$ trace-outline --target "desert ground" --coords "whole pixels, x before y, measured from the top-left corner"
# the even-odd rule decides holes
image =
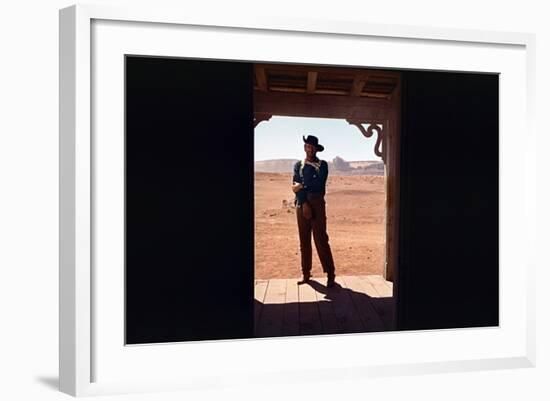
[[[385,256],[385,200],[384,177],[363,175],[356,176],[332,175],[328,177],[326,193],[327,230],[336,268],[336,275],[364,275],[373,274],[382,275]],[[292,174],[283,173],[268,173],[256,172],[255,177],[255,279],[292,278],[301,276],[300,257],[298,233],[295,211],[293,204],[294,195],[291,189]],[[325,277],[322,270],[313,241],[313,277]]]

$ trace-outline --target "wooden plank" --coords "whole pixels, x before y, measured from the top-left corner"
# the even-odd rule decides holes
[[[390,99],[395,97],[398,96],[399,96],[400,87],[401,81],[399,77],[397,83],[390,94]]]
[[[354,306],[351,296],[351,290],[346,288],[341,276],[337,279],[337,283],[341,285],[341,287],[336,287],[332,289],[328,289],[327,297],[331,299],[336,320],[342,333],[364,332],[365,328]]]
[[[361,284],[362,291],[368,296],[372,298],[376,298],[380,297],[378,292],[372,284],[372,283],[364,278],[367,276],[355,276],[356,278]]]
[[[265,70],[263,67],[256,65],[255,68],[255,73],[258,86],[259,90],[263,91],[267,91],[267,80]]]
[[[386,330],[395,330],[395,306],[394,299],[392,296],[391,290],[375,276],[367,275],[369,276],[361,276],[360,279],[363,283],[367,283],[374,287],[377,293],[377,296],[372,298],[371,301],[373,306],[380,316],[385,325]]]
[[[254,95],[254,112],[275,115],[299,116],[369,120],[386,120],[392,118],[396,106],[385,99],[381,99],[369,98],[364,96],[356,97],[338,95],[318,94],[306,94],[305,89],[292,89],[298,93],[293,93],[277,91],[266,92],[256,91]]]
[[[271,72],[294,71],[306,72],[315,71],[315,72],[330,76],[333,74],[342,75],[352,75],[361,77],[362,79],[366,79],[370,76],[386,77],[391,78],[399,78],[401,73],[392,71],[361,68],[331,67],[312,65],[298,65],[278,64],[256,63],[254,67],[258,68],[258,67],[267,69]]]
[[[366,82],[366,79],[361,79],[360,77],[356,76],[353,81],[352,88],[350,95],[353,96],[360,96],[362,92],[364,86]]]
[[[322,334],[322,326],[320,318],[317,300],[314,289],[309,284],[305,284],[298,286],[299,294],[299,311],[300,321],[299,323],[301,335],[307,335]]]
[[[365,293],[361,280],[356,276],[344,276],[340,279],[351,292],[351,297],[359,316],[362,320],[366,331],[384,331],[386,327],[383,321],[371,302],[371,297]]]
[[[349,91],[345,89],[318,89],[320,88],[316,89],[316,94],[321,95],[348,95],[349,93]]]
[[[299,299],[298,290],[297,279],[286,279],[286,300],[284,308],[283,326],[283,330],[282,335],[285,336],[300,335],[299,320]]]
[[[259,320],[264,302],[266,292],[268,284],[268,280],[255,280],[254,297],[255,297],[254,310],[254,323],[255,333],[257,332]]]
[[[392,297],[393,295],[392,289],[388,286],[386,281],[382,276],[378,275],[369,275],[364,277],[372,284],[378,293],[380,297]]]
[[[258,324],[257,336],[262,337],[281,336],[282,332],[284,311],[284,306],[286,295],[286,279],[270,279],[268,285]]]
[[[374,98],[385,99],[389,100],[390,98],[390,94],[381,93],[371,92],[363,92],[360,96]]]
[[[274,84],[273,83],[270,87],[270,91],[273,92],[294,93],[300,93],[304,94],[307,93],[307,89],[303,88],[298,88],[285,86],[281,86]]]
[[[309,71],[308,73],[307,92],[310,93],[314,93],[316,89],[317,75],[319,74],[316,72]]]
[[[325,293],[317,291],[315,293],[317,299],[323,332],[325,334],[334,334],[342,332],[338,324],[334,311],[331,299],[325,297]],[[314,280],[318,282],[326,288],[327,277],[322,277]]]

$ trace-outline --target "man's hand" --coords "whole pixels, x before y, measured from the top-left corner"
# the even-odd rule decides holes
[[[303,184],[294,182],[292,186],[292,190],[295,194],[296,193],[303,188]]]

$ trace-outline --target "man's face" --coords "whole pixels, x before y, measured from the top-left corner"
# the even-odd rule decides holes
[[[317,150],[315,146],[307,143],[305,144],[304,145],[304,149],[308,158],[315,158],[315,157]]]

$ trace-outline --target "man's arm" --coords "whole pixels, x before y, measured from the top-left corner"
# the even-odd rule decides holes
[[[328,168],[328,164],[327,162],[323,160],[321,164],[319,173],[322,180],[323,186],[326,186],[326,184],[328,177],[328,172],[329,174]]]
[[[302,180],[299,173],[300,166],[299,162],[295,164],[294,169],[293,179],[292,186],[292,190],[295,194],[303,188]]]
[[[296,183],[302,183],[302,180],[299,173],[300,166],[300,162],[299,162],[294,165],[293,174],[293,184]]]
[[[320,167],[319,172],[319,177],[321,181],[322,185],[322,191],[324,195],[326,192],[326,184],[328,177],[328,172],[329,174],[328,167],[328,162],[327,162],[323,160]]]
[[[292,190],[296,196],[296,201],[298,205],[304,204],[306,196],[305,191],[303,188],[302,178],[300,176],[300,169],[301,163],[297,162],[294,167],[294,171],[292,183]]]

